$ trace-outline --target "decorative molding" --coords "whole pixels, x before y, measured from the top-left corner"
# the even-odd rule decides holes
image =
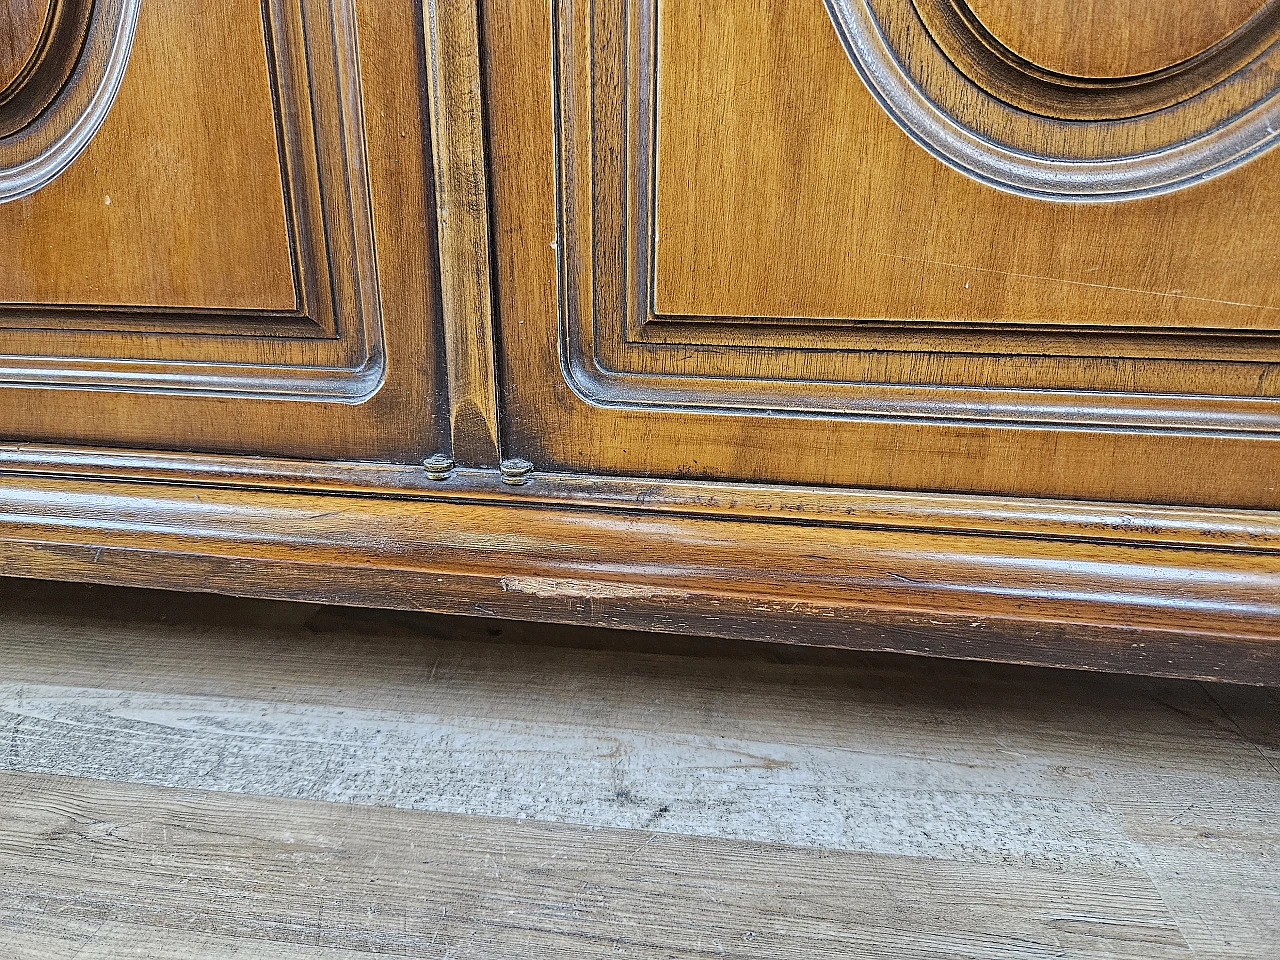
[[[378,391],[386,377],[382,316],[372,229],[355,17],[352,0],[269,0],[260,6],[274,92],[279,159],[286,182],[286,205],[297,306],[286,311],[141,308],[111,305],[71,306],[0,304],[0,330],[38,330],[39,348],[0,352],[0,388],[44,387],[350,403],[362,403]],[[140,0],[128,0],[131,35]],[[117,7],[94,0],[94,9],[113,10]]]
[[[130,55],[141,0],[82,0],[53,5],[39,47],[25,69],[4,92],[0,104],[0,203],[26,197],[48,184],[69,166],[100,130],[119,90]]]
[[[1214,545],[1211,525],[1228,513],[1247,524],[1246,512],[1182,511],[1181,533],[1200,540],[1195,548],[1145,540],[1144,508],[1098,507],[1096,528],[1109,536],[1050,538],[1013,525],[1003,532],[921,527],[908,520],[909,503],[931,500],[926,494],[897,497],[908,510],[893,524],[875,512],[819,523],[775,497],[768,518],[728,497],[668,503],[666,485],[578,478],[567,483],[614,488],[615,500],[546,496],[557,481],[541,475],[518,500],[502,497],[498,471],[464,471],[446,481],[430,481],[416,468],[399,468],[441,491],[408,504],[386,490],[241,488],[206,483],[92,479],[13,472],[11,460],[0,480],[0,558],[6,574],[670,631],[778,641],[1265,683],[1280,680],[1280,565],[1274,513],[1255,522],[1270,529],[1268,547],[1253,551],[1237,541],[1242,529]],[[1086,522],[1092,504],[1027,503],[1023,521],[1038,515],[1051,526],[1073,515]],[[990,525],[985,504],[971,518]],[[881,508],[890,507],[896,495],[880,493]]]
[[[854,318],[820,327],[799,319],[662,315],[654,312],[653,275],[655,220],[657,21],[662,11],[656,0],[636,0],[622,7],[592,8],[593,30],[573,30],[574,9],[586,0],[562,0],[555,8],[554,80],[556,88],[562,372],[576,396],[595,407],[975,426],[1121,431],[1259,439],[1280,437],[1280,400],[1256,392],[1280,360],[1280,337],[1270,331],[1040,326],[1011,323],[931,323],[926,317],[899,324]],[[1189,365],[1212,364],[1231,369],[1245,387],[1213,394],[1180,392]],[[920,373],[925,364],[940,365],[953,356],[987,360],[981,381],[927,380]],[[1096,359],[1137,359],[1120,388],[1089,381]],[[1028,388],[1029,375],[1001,383],[1001,359],[1013,355],[1025,364],[1041,364],[1048,387]],[[886,353],[911,358],[912,380],[876,380]],[[1062,367],[1078,360],[1079,380],[1062,377]],[[793,363],[778,370],[783,354]],[[695,355],[696,365],[675,359]],[[589,139],[575,132],[588,126]]]
[[[526,460],[512,471],[529,481],[518,503],[553,508],[627,511],[636,515],[667,514],[875,530],[903,529],[926,532],[1103,543],[1147,549],[1184,548],[1280,555],[1280,511],[1143,504],[752,483],[629,478],[540,471],[535,475]],[[453,502],[482,503],[510,501],[512,493],[502,470],[456,467],[448,455],[436,454],[418,465],[360,461],[315,461],[277,458],[26,444],[0,444],[0,474],[144,482],[232,489],[383,497],[405,501],[445,499]]]
[[[492,298],[488,200],[478,12],[476,0],[427,0],[424,11],[429,63],[428,79],[435,172],[444,337],[454,458],[468,464],[493,466],[499,462],[499,416]]]
[[[1268,4],[1257,15],[1201,54],[1157,72],[1133,78],[1078,78],[1048,72],[1021,58],[988,32],[963,0],[825,0],[845,48],[871,93],[904,131],[938,159],[964,174],[1001,190],[1049,200],[1087,202],[1123,200],[1171,192],[1227,172],[1273,146],[1280,134],[1280,21],[1276,4]]]

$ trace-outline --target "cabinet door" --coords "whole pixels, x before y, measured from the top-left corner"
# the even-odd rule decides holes
[[[1280,506],[1280,150],[1269,149],[1280,127],[1274,46],[1280,22],[1262,1],[1085,4],[1035,0],[704,0],[509,0],[484,4],[503,394],[510,447],[542,467],[575,471],[1237,506]]]
[[[0,326],[0,435],[19,441],[258,453],[313,458],[418,459],[436,446],[439,423],[432,404],[437,368],[432,338],[437,312],[421,18],[416,3],[301,0],[34,2],[0,4],[0,32],[16,42],[0,46]]]

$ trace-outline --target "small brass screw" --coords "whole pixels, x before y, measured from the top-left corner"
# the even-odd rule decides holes
[[[429,480],[442,481],[449,479],[453,471],[455,464],[452,458],[444,454],[436,454],[423,461],[423,467]]]
[[[533,465],[530,461],[518,458],[503,460],[500,466],[502,476],[502,482],[507,485],[514,486],[524,485],[532,479]]]

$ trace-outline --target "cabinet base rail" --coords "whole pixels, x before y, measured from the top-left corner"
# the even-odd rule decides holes
[[[253,459],[8,446],[0,449],[0,559],[6,575],[416,610],[1253,683],[1280,682],[1280,516],[1272,512],[1022,500],[1008,498],[535,475],[515,496],[498,471],[456,470],[443,483],[412,467],[374,464],[307,464]]]

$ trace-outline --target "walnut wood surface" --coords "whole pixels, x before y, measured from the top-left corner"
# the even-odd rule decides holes
[[[0,0],[0,99],[10,92],[16,81],[38,52],[55,0]]]
[[[429,77],[434,142],[446,146],[434,151],[437,208],[439,221],[443,336],[449,376],[449,402],[451,426],[451,456],[461,463],[496,466],[499,461],[499,421],[494,334],[484,126],[482,99],[478,7],[474,0],[455,2],[429,0],[424,10],[431,54]]]
[[[665,0],[658,7],[654,309],[665,316],[824,318],[849,322],[882,319],[939,323],[982,322],[1039,325],[1280,330],[1280,290],[1272,279],[1280,268],[1280,228],[1268,212],[1280,199],[1280,153],[1273,152],[1228,177],[1165,197],[1110,205],[1060,205],[998,192],[947,170],[903,135],[865,89],[818,5],[774,0],[765,3]],[[1054,23],[1076,24],[1080,6],[1073,3]],[[1216,4],[1186,4],[1212,11]]]
[[[0,206],[0,233],[20,255],[0,261],[5,358],[0,363],[0,432],[13,439],[56,438],[109,445],[412,460],[440,444],[435,409],[438,300],[429,168],[424,39],[416,5],[280,0],[265,5],[238,2],[218,7],[146,4],[124,91],[100,139],[60,178],[28,199]]]
[[[653,513],[832,526],[1019,536],[1057,540],[1101,541],[1134,547],[1213,547],[1264,555],[1280,552],[1280,512],[959,495],[698,481],[654,480],[539,472],[515,494],[499,471],[459,467],[443,480],[431,478],[421,465],[346,461],[316,461],[23,445],[0,445],[0,472],[36,476],[53,474],[84,479],[135,480],[233,488],[352,495],[374,494],[411,501],[457,500],[479,503],[510,502],[550,509],[578,506],[633,515]]]
[[[460,490],[414,504],[380,494],[320,494],[27,476],[0,477],[0,558],[9,574],[254,595],[828,645],[1267,683],[1280,674],[1280,555],[1271,549],[1196,547],[911,529],[762,520],[727,503],[722,516],[519,501],[518,496],[473,499]]]
[[[28,199],[0,206],[0,234],[19,255],[0,262],[0,413],[3,557],[13,573],[585,622],[1199,676],[1274,677],[1280,651],[1280,340],[1274,151],[1221,178],[1159,198],[1069,206],[999,192],[951,171],[904,136],[864,87],[821,5],[579,0],[420,4],[411,0],[240,0],[214,10],[147,4],[123,94],[101,135],[65,175]],[[491,469],[504,457],[530,462],[517,476]]]
[[[59,0],[45,9],[43,25],[37,30],[33,20],[40,17],[39,9],[9,10],[11,39],[16,46],[4,83],[0,85],[0,205],[27,196],[49,184],[68,168],[98,133],[115,100],[127,69],[139,14],[140,0]]]
[[[1277,153],[1192,191],[1100,209],[1012,198],[956,175],[907,141],[862,89],[821,9],[798,5],[640,3],[627,7],[565,2],[553,24],[538,3],[485,8],[496,269],[506,425],[513,452],[547,468],[566,471],[1263,507],[1280,504],[1276,343],[1264,335],[1204,334],[1237,307],[1184,298],[1170,279],[1161,296],[1113,287],[1110,280],[1180,264],[1183,243],[1222,260],[1205,282],[1223,300],[1233,278],[1264,301],[1242,311],[1266,326],[1276,245],[1254,239],[1274,226],[1253,203],[1273,188]],[[836,240],[892,231],[916,215],[915,251],[899,236],[861,267]],[[687,302],[670,304],[671,272],[649,285],[649,258],[688,271],[690,248],[710,267],[677,283]],[[839,292],[862,304],[835,323],[805,322]],[[653,223],[644,184],[652,178],[645,134],[656,123],[659,187]],[[938,242],[989,263],[974,271],[931,261]],[[929,311],[870,310],[865,297],[934,300]],[[865,109],[866,135],[846,138],[840,116]],[[656,68],[658,97],[685,109],[680,119],[645,102]],[[725,311],[713,319],[664,315],[675,306]],[[1070,260],[1072,283],[1040,279]],[[1224,208],[1235,212],[1210,233],[1197,228]],[[783,75],[788,82],[754,87],[755,73]],[[842,78],[826,114],[823,80]],[[674,74],[663,80],[663,35]],[[716,124],[735,122],[730,138],[716,136]],[[756,90],[758,111],[737,109]],[[1230,260],[1222,249],[1248,249],[1250,256]],[[793,164],[812,156],[807,178]]]
[[[1078,77],[1046,69],[1010,50],[961,0],[825,0],[842,41],[863,80],[895,122],[929,153],[966,177],[1019,196],[1073,203],[1120,202],[1185,190],[1232,171],[1271,149],[1280,137],[1280,86],[1276,84],[1280,22],[1270,6],[1199,54],[1165,69],[1132,77]],[[1068,17],[1047,33],[1056,36],[1072,22]]]
[[[28,198],[0,206],[0,231],[7,248],[0,265],[0,302],[133,307],[193,307],[209,311],[235,309],[288,310],[296,300],[276,126],[260,3],[250,0],[211,5],[189,0],[143,4],[125,80],[104,126],[69,171]]]
[[[1174,0],[964,0],[992,34],[1016,53],[1039,66],[1073,77],[1124,77],[1153,72],[1186,60],[1219,42],[1269,4],[1269,0]]]

